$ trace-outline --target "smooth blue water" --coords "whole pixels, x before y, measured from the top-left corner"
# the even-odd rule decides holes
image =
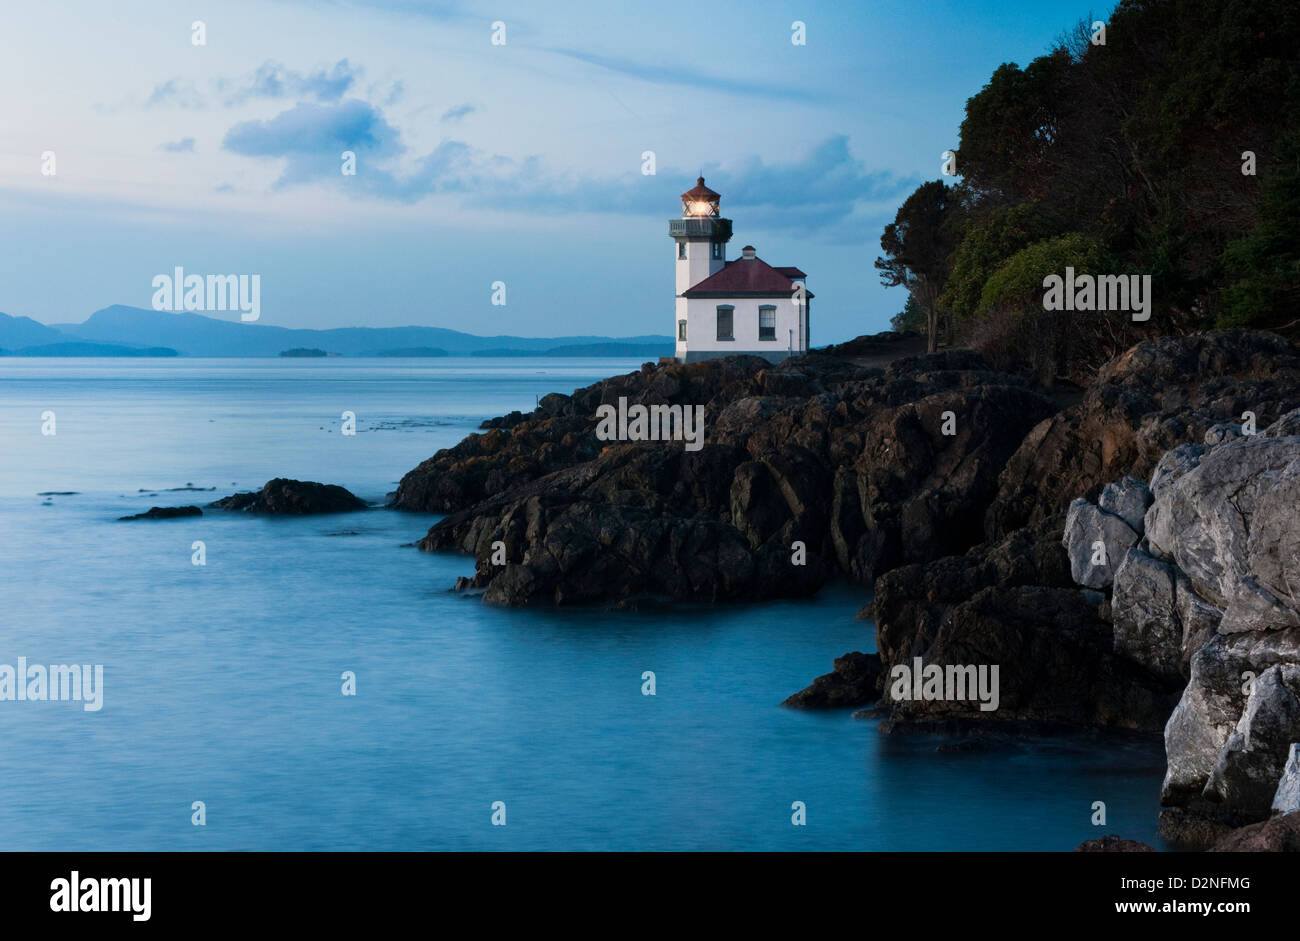
[[[447,591],[457,576],[474,571],[469,557],[421,554],[409,546],[436,518],[377,509],[339,516],[269,519],[214,512],[188,520],[116,522],[151,506],[203,503],[278,475],[327,481],[378,503],[407,469],[475,429],[479,421],[640,365],[616,360],[5,360],[0,370],[0,663],[103,663],[104,707],[93,714],[70,702],[0,702],[0,849],[611,849],[1064,850],[1108,831],[1153,843],[1163,757],[1159,745],[1088,745],[1055,740],[994,752],[937,753],[935,738],[879,737],[873,721],[784,709],[778,704],[849,649],[874,650],[872,625],[852,617],[866,599],[861,589],[835,588],[810,601],[630,614],[595,610],[501,610]],[[339,434],[342,411],[357,413],[358,435]],[[491,826],[492,802],[506,802],[507,827]],[[357,673],[357,696],[340,695],[344,670]],[[807,804],[807,827],[791,826],[793,801]],[[1107,803],[1107,827],[1089,823],[1097,799]],[[207,566],[191,565],[193,541],[206,542]],[[215,493],[136,492],[192,484]],[[57,435],[41,435],[42,412],[55,411]],[[640,694],[645,670],[656,672],[657,696]],[[206,802],[207,826],[190,824],[195,800]]]

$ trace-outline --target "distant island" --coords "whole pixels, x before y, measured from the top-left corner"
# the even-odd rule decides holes
[[[136,347],[110,344],[69,341],[8,349],[0,348],[0,356],[29,357],[175,357],[179,355],[177,350],[167,347]]]
[[[348,357],[620,357],[652,360],[673,354],[674,339],[667,335],[644,335],[620,338],[604,336],[520,337],[510,335],[485,337],[439,327],[349,327],[326,329],[300,329],[219,319],[189,312],[167,312],[117,305],[98,310],[81,323],[43,324],[31,319],[0,313],[0,349],[13,356],[136,356],[259,357],[341,356]]]

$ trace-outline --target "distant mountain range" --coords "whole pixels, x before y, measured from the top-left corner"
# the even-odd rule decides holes
[[[382,356],[557,356],[642,357],[649,359],[673,354],[674,341],[670,336],[648,335],[620,338],[597,336],[568,336],[553,338],[502,336],[484,337],[438,327],[353,327],[326,329],[301,329],[227,321],[187,312],[165,312],[115,305],[95,312],[84,323],[45,325],[26,317],[13,317],[0,312],[0,355],[29,356],[148,356],[247,357],[278,356],[284,351],[308,349],[349,357]]]

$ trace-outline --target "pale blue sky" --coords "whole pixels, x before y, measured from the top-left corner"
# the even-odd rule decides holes
[[[145,2],[18,4],[5,10],[0,102],[0,311],[52,323],[78,321],[110,303],[149,307],[152,277],[182,265],[188,272],[261,274],[263,323],[305,327],[425,324],[481,333],[629,335],[672,332],[673,271],[667,220],[681,212],[678,197],[702,170],[736,227],[730,255],[749,242],[769,264],[801,266],[810,276],[814,346],[885,328],[905,297],[880,287],[874,267],[882,227],[918,182],[939,177],[940,153],[955,144],[965,102],[1003,61],[1028,63],[1078,20],[1109,11],[1062,0],[935,2],[560,3],[278,2]],[[357,175],[340,174],[340,152],[358,154]],[[507,306],[491,306],[491,283],[507,283]],[[191,44],[192,21],[205,22],[207,45]],[[794,20],[806,23],[807,45],[790,43]],[[657,174],[641,174],[641,154],[655,151]],[[493,21],[506,23],[506,45],[491,45]],[[55,152],[56,176],[40,174],[45,151]]]

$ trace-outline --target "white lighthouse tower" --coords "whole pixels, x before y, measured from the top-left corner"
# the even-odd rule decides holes
[[[739,354],[761,355],[774,363],[809,350],[809,301],[804,272],[794,267],[772,267],[756,257],[754,246],[744,246],[741,259],[726,260],[726,245],[732,234],[732,220],[720,217],[720,195],[706,186],[701,176],[695,187],[682,194],[682,218],[669,220],[669,234],[675,244],[675,358],[682,363]]]
[[[687,290],[721,270],[726,264],[726,245],[732,234],[731,220],[720,217],[720,195],[706,186],[701,175],[695,187],[682,194],[682,218],[670,220],[670,235],[675,241],[675,357],[680,361],[687,361],[689,326]]]

